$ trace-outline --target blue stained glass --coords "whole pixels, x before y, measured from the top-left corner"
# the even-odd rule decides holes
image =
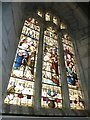
[[[58,46],[57,35],[54,30],[51,27],[44,32],[44,37],[43,52],[43,63],[42,78],[42,82],[43,88],[42,86],[42,91],[41,106],[43,107],[50,108],[48,107],[55,108],[61,108],[62,106],[62,98],[61,94],[60,90],[61,92],[61,88],[60,85],[61,87],[60,74],[59,62],[58,51]],[[45,87],[46,86],[48,87]]]
[[[84,103],[80,88],[80,85],[79,78],[76,66],[75,57],[73,47],[73,45],[71,41],[69,36],[68,35],[64,35],[62,39],[64,51],[65,64],[66,68],[67,76],[67,80],[69,89],[70,103],[71,109],[84,109]],[[79,100],[82,99],[82,101]]]
[[[34,92],[33,94],[34,85],[34,81],[36,69],[37,52],[39,50],[37,50],[39,38],[39,33],[40,29],[36,20],[32,18],[27,19],[29,20],[25,20],[25,22],[22,31],[20,39],[17,50],[14,62],[12,69],[12,71],[10,79],[7,90],[8,95],[6,97],[4,101],[4,102],[8,104],[12,104],[24,106],[32,106],[33,98]]]

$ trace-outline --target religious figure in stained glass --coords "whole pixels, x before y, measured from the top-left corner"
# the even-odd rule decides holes
[[[62,39],[64,51],[64,55],[66,68],[67,74],[67,78],[69,90],[70,101],[70,105],[72,109],[84,109],[84,104],[83,99],[80,88],[80,83],[78,74],[76,66],[75,56],[74,54],[73,45],[71,41],[69,36],[66,34],[65,34]]]
[[[12,69],[11,75],[7,89],[7,95],[4,101],[4,103],[8,104],[12,104],[26,106],[31,106],[33,105],[34,87],[35,75],[36,71],[37,55],[38,48],[39,36],[40,28],[37,21],[33,18],[28,18],[30,19],[25,20],[21,35],[16,54],[14,62]],[[60,68],[58,48],[58,39],[57,34],[53,28],[52,27],[48,27],[44,32],[43,45],[43,57],[42,76],[42,86],[41,103],[41,107],[48,108],[62,108],[62,93],[61,89],[60,72]],[[68,84],[70,101],[70,105],[72,109],[84,109],[84,103],[81,89],[80,88],[80,83],[76,66],[76,62],[74,53],[73,49],[73,45],[68,35],[64,35],[62,39],[64,52],[65,63],[67,75],[67,80]],[[50,21],[50,17],[51,17],[49,13],[45,13],[45,19],[46,21]],[[63,23],[60,24],[60,29],[66,29],[66,25]],[[53,24],[54,22],[57,26],[57,18],[53,16]],[[38,11],[38,15],[42,18],[42,13]]]
[[[28,106],[32,106],[33,102],[33,98],[34,92],[33,94],[34,84],[34,78],[36,70],[37,51],[38,44],[39,38],[39,33],[40,29],[38,25],[38,22],[33,18],[28,18],[30,19],[26,20],[25,21],[22,31],[20,39],[17,50],[14,62],[10,79],[7,90],[7,95],[4,101],[5,103],[10,104],[21,105]]]
[[[61,108],[62,106],[62,101],[61,90],[60,85],[61,87],[60,74],[59,64],[58,51],[58,46],[57,35],[54,30],[50,27],[44,32],[44,37],[43,52],[44,57],[43,58],[43,64],[42,79],[42,101],[41,103],[42,107]]]

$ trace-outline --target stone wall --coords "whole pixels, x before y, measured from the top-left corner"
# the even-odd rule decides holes
[[[88,79],[89,67],[89,62],[88,64],[89,56],[89,52],[88,54],[89,47],[89,43],[88,39],[89,41],[88,31],[88,27],[86,24],[86,26],[79,29],[76,30],[78,31],[73,32],[74,38],[75,51],[76,55],[77,62],[79,73],[80,71],[80,77],[81,87],[85,100],[86,109],[89,109],[89,95],[88,97],[89,93],[88,95],[89,89],[89,83]]]

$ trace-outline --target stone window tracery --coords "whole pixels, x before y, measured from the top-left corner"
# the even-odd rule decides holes
[[[25,20],[17,50],[14,62],[12,69],[11,75],[7,89],[7,95],[4,101],[4,103],[9,104],[11,104],[23,106],[33,106],[33,102],[34,94],[34,86],[36,70],[37,62],[38,45],[40,41],[40,28],[37,21],[33,18],[28,18],[30,19]],[[63,106],[63,100],[64,100],[62,96],[62,87],[60,70],[60,60],[59,62],[60,57],[59,54],[58,49],[60,46],[58,44],[58,33],[51,27],[46,27],[48,28],[44,31],[43,44],[43,55],[42,74],[42,79],[41,98],[41,107],[48,108],[62,108]],[[73,48],[73,44],[69,35],[66,34],[62,36],[62,41],[64,53],[64,59],[67,75],[67,79],[69,94],[70,101],[70,105],[71,109],[79,109],[83,110],[84,108],[84,102],[81,89],[80,88],[80,83],[78,74],[76,66],[75,54]],[[49,13],[45,13],[45,19],[46,21],[50,21],[51,17]],[[62,21],[59,26],[61,30],[62,29],[66,29],[66,26]],[[52,22],[58,25],[57,17],[53,17],[53,21]],[[37,14],[42,18],[42,14],[39,10]]]

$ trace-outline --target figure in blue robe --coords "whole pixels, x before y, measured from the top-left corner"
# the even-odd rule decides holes
[[[23,55],[21,56],[20,57],[17,53],[17,57],[14,65],[14,69],[18,69],[18,67],[20,67],[22,65]]]

